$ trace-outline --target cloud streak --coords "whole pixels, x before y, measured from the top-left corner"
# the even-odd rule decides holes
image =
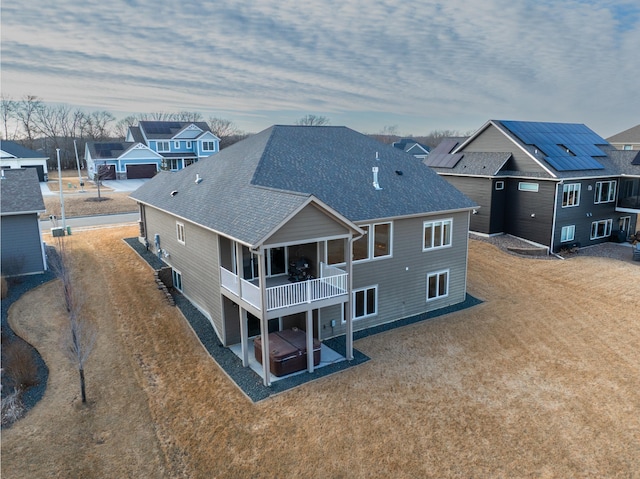
[[[189,0],[177,4],[158,0],[96,1],[59,0],[55,3],[33,0],[24,5],[3,4],[2,27],[2,89],[5,96],[37,95],[46,101],[123,112],[198,110],[207,115],[224,113],[247,130],[256,131],[277,122],[290,123],[306,113],[318,113],[362,131],[379,131],[384,125],[397,124],[402,132],[420,134],[435,128],[468,130],[478,127],[489,118],[583,122],[605,136],[635,125],[640,104],[636,79],[640,76],[640,9],[628,1],[562,0],[486,1],[472,8],[465,0],[405,2],[393,1],[365,2],[354,0],[313,2],[310,6],[289,0],[272,0],[198,2]]]

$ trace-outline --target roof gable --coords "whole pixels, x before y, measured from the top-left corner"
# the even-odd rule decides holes
[[[626,144],[640,143],[640,124],[635,126],[614,135],[608,138],[609,143],[628,143]]]
[[[47,158],[43,153],[31,150],[22,146],[15,142],[11,141],[4,141],[4,140],[0,142],[0,157],[3,158]]]
[[[3,177],[0,181],[0,210],[2,215],[44,211],[45,208],[37,172],[34,168],[24,168],[22,169],[14,169],[2,170]]]

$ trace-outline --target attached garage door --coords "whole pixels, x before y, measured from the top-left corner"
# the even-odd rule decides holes
[[[40,183],[45,181],[44,167],[41,165],[23,165],[24,168],[35,168],[37,171]]]
[[[152,178],[156,174],[157,168],[155,164],[143,164],[139,165],[126,165],[127,173],[127,179]]]

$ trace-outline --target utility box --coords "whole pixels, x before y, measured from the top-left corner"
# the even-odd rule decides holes
[[[63,227],[55,227],[50,229],[53,237],[62,237],[65,235],[65,231]]]

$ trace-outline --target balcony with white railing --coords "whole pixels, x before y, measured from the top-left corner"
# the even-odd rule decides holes
[[[281,283],[283,277],[273,278],[267,278],[266,298],[265,299],[267,311],[271,311],[334,298],[347,294],[347,273],[338,268],[320,263],[320,278],[297,282],[280,284],[269,286],[270,283]],[[223,288],[257,308],[261,309],[260,289],[257,285],[241,278],[221,266],[221,284]]]

